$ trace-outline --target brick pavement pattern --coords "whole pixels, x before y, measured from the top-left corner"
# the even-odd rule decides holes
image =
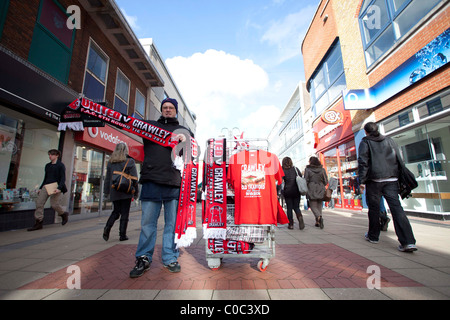
[[[117,244],[110,248],[100,252],[80,261],[76,265],[81,269],[81,289],[127,289],[142,290],[146,289],[163,290],[202,290],[206,289],[223,290],[280,289],[329,288],[367,288],[367,280],[372,274],[367,272],[368,266],[377,265],[381,268],[381,287],[422,287],[423,285],[365,258],[333,244],[276,244],[276,256],[270,261],[266,272],[260,272],[257,267],[258,258],[236,258],[232,256],[224,258],[220,269],[214,271],[209,268],[205,256],[205,245],[196,245],[181,249],[179,261],[182,268],[180,273],[172,274],[163,267],[160,256],[161,246],[157,245],[150,269],[142,277],[135,279],[129,278],[129,272],[134,266],[134,256],[136,249],[136,245]],[[67,268],[63,268],[40,279],[25,285],[19,289],[67,289],[67,281],[71,274],[67,272]]]

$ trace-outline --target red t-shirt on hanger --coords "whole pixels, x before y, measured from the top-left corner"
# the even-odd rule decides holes
[[[281,184],[284,173],[277,156],[269,152],[261,150],[253,151],[242,151],[230,157],[227,177],[229,182],[235,191],[235,224],[277,224],[277,200],[276,181]]]

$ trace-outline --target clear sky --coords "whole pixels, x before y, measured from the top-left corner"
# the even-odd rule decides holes
[[[319,0],[115,0],[127,19],[138,38],[152,38],[167,66],[189,109],[197,115],[197,138],[203,147],[205,139],[219,136],[224,128],[239,128],[246,138],[266,138],[300,81],[304,81],[304,71],[301,53],[301,43],[317,8]]]

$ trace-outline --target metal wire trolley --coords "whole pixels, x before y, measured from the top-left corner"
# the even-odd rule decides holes
[[[212,270],[216,270],[220,268],[223,258],[259,258],[257,265],[258,270],[262,272],[266,271],[270,261],[275,255],[275,225],[259,225],[254,224],[238,225],[234,225],[234,205],[228,203],[227,208],[227,240],[208,239],[206,242],[206,258],[208,265]],[[212,241],[218,242],[218,245],[213,245]],[[244,244],[248,244],[246,247]]]
[[[259,258],[257,265],[258,270],[262,272],[266,271],[270,261],[275,255],[275,225],[267,224],[244,224],[236,225],[234,217],[235,206],[233,201],[228,201],[227,207],[226,240],[218,239],[206,239],[205,244],[206,259],[209,267],[213,270],[219,269],[222,263],[223,258],[235,258],[240,259]],[[231,150],[234,142],[239,146],[244,146],[248,148],[248,143],[255,142],[251,140],[242,141],[236,140],[227,140],[227,161],[230,157],[230,154],[237,149]],[[227,199],[234,198],[234,194],[233,190],[227,189]],[[261,140],[256,141],[261,145]],[[257,146],[258,150],[263,147]],[[265,145],[266,150],[268,144]]]

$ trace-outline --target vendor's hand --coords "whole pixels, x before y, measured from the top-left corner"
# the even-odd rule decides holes
[[[179,134],[175,136],[175,140],[176,140],[180,142],[185,142],[186,140],[186,136],[183,134]]]
[[[365,184],[360,184],[360,192],[363,193],[365,189]]]
[[[62,193],[61,192],[61,190],[57,189],[55,189],[54,194]]]

